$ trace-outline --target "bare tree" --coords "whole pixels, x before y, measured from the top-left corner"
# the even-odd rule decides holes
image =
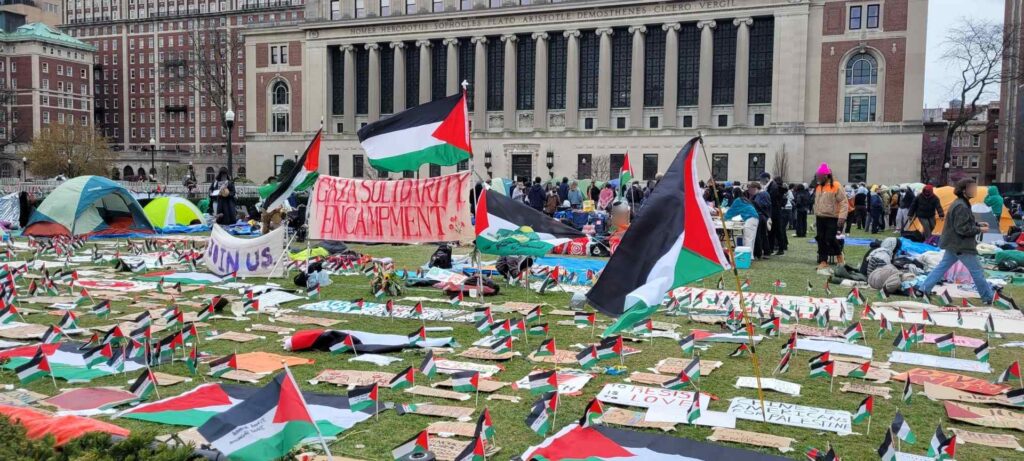
[[[243,62],[244,44],[239,32],[229,27],[226,16],[211,18],[191,19],[186,35],[188,51],[169,52],[163,63],[168,85],[184,84],[191,93],[205,98],[218,111],[222,127],[226,126],[225,114],[229,109],[234,110],[238,107],[239,91],[234,85],[237,66]],[[198,101],[193,102],[198,106]]]
[[[107,144],[106,139],[91,127],[85,127],[76,123],[68,124],[51,123],[35,137],[25,155],[32,160],[29,164],[29,168],[34,176],[46,177],[64,174],[70,177],[82,175],[100,175],[105,176],[110,173],[108,167],[113,157],[113,153]]]
[[[772,173],[779,182],[784,182],[789,170],[789,157],[784,143],[782,149],[782,150],[775,155],[773,159],[773,171]]]
[[[960,25],[950,30],[947,36],[942,57],[949,67],[959,71],[959,76],[951,90],[955,98],[946,117],[948,123],[943,155],[942,178],[947,183],[950,179],[950,170],[953,136],[967,130],[968,123],[980,114],[986,107],[980,103],[986,98],[994,98],[1005,81],[1020,81],[1021,73],[1011,74],[1003,71],[1003,61],[1014,62],[1019,58],[1012,45],[1020,30],[1016,27],[1006,27],[990,21],[964,18]],[[972,128],[972,134],[980,134],[993,128],[994,123]],[[1016,69],[1021,66],[1012,65],[1006,67]]]
[[[610,156],[594,156],[591,160],[591,177],[596,181],[607,181],[610,177],[611,172],[610,169]]]

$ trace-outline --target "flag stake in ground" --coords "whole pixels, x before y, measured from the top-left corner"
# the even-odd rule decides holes
[[[750,347],[750,354],[763,421],[767,422],[764,394],[761,382],[761,374],[759,360],[755,350],[753,338],[753,326],[750,319],[750,312],[744,297],[740,278],[735,264],[732,264],[732,272],[734,276],[738,301],[740,309],[744,314],[747,336]],[[726,244],[726,251],[730,260],[735,262],[734,242],[727,226],[723,226],[724,239]],[[711,188],[715,197],[715,207],[719,214],[719,216],[723,216],[721,209],[718,209],[717,204],[720,200],[717,188],[716,183],[712,183]],[[698,133],[698,138],[705,161],[710,169],[710,165],[706,152],[702,133]]]
[[[304,397],[285,360],[282,360],[281,362],[286,374],[286,379],[291,380],[292,384],[298,392],[296,392],[305,410],[309,415],[308,405],[306,402]],[[328,461],[333,461],[333,457],[318,425],[313,420],[313,425],[316,430],[319,441],[326,454]]]

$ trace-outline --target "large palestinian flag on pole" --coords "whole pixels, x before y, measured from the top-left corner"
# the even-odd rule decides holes
[[[416,170],[425,163],[447,166],[469,159],[472,154],[468,113],[464,92],[453,95],[411,108],[387,118],[366,125],[359,129],[357,135],[371,166],[379,170],[390,171],[405,171]]]
[[[619,319],[604,331],[605,336],[627,329],[654,313],[668,291],[693,281],[708,277],[729,268],[730,264],[723,251],[714,229],[708,207],[701,196],[697,172],[698,137],[688,142],[678,154],[644,205],[644,209],[629,227],[594,287],[587,294],[588,302],[603,313]]]
[[[736,461],[781,461],[788,458],[689,439],[654,433],[646,433],[614,428],[602,425],[581,427],[574,422],[545,440],[539,445],[528,449],[519,459],[530,460],[561,461],[576,460],[613,460],[702,461],[725,460]]]
[[[501,255],[519,255],[542,256],[557,246],[584,235],[580,232],[532,208],[516,202],[493,190],[487,188],[478,199],[475,220],[477,249],[484,254]]]
[[[277,187],[263,200],[263,210],[273,211],[279,207],[296,191],[304,191],[314,184],[318,176],[319,161],[322,132],[322,127],[316,134],[302,155],[288,174],[278,182]]]

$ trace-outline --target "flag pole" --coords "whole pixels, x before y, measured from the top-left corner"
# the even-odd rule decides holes
[[[872,415],[873,414],[869,413],[869,419],[867,429],[867,436],[870,436],[870,432],[872,417]],[[909,377],[908,378],[909,380]]]
[[[308,406],[300,389],[285,360],[281,361],[286,373],[286,376],[294,385],[304,409],[312,421],[312,416],[309,411]],[[315,420],[313,420],[313,425],[316,430],[319,441],[326,454],[328,461],[333,461],[333,457],[320,429]]]
[[[739,305],[745,321],[747,336],[750,347],[750,354],[761,411],[763,421],[767,422],[764,394],[761,382],[761,376],[760,365],[753,339],[753,326],[750,320],[749,309],[744,298],[742,287],[735,261],[735,254],[734,243],[726,223],[723,218],[722,228],[725,239],[727,255],[732,263],[732,273],[734,277]],[[719,216],[723,216],[719,207],[719,196],[717,182],[712,182],[710,186],[715,199],[714,207]],[[698,131],[698,141],[710,172],[711,166],[707,156],[702,133]]]

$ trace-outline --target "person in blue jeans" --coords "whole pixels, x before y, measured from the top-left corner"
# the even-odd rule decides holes
[[[924,293],[930,293],[933,287],[939,282],[950,267],[958,261],[962,262],[971,275],[984,304],[991,304],[994,294],[992,288],[985,278],[985,274],[977,257],[976,236],[988,230],[988,223],[976,223],[969,200],[977,194],[977,183],[972,179],[962,179],[956,183],[954,190],[956,197],[946,214],[946,221],[940,237],[939,247],[946,251],[939,263],[929,274],[923,283],[915,288]]]

